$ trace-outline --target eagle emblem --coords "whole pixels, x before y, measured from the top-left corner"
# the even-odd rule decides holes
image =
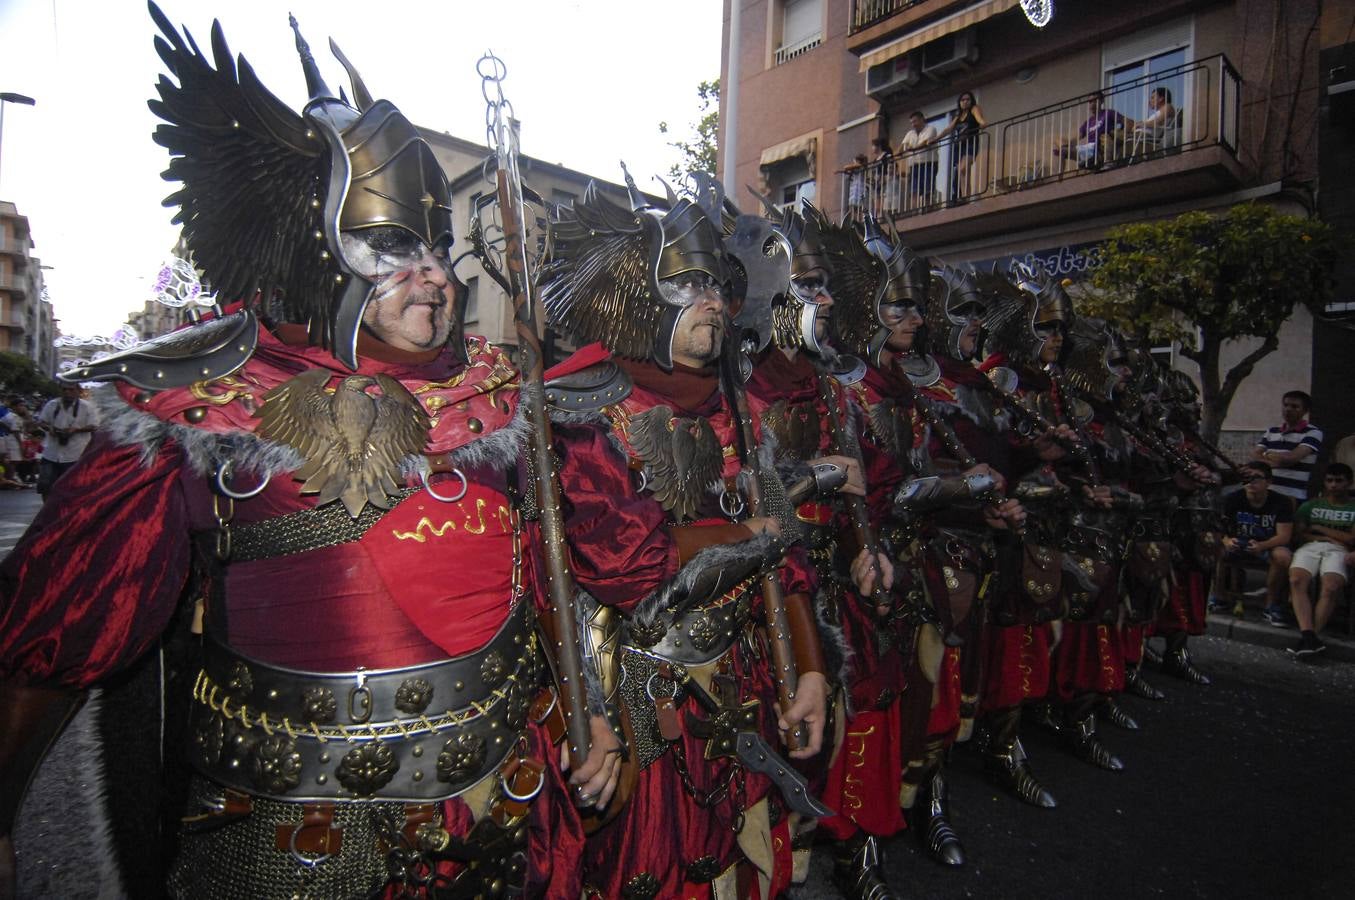
[[[763,413],[763,424],[773,435],[777,443],[776,454],[778,458],[789,458],[797,460],[807,460],[819,454],[821,439],[822,427],[818,410],[812,402],[792,403],[783,398],[777,401]]]
[[[709,422],[703,418],[675,417],[670,407],[659,405],[632,417],[629,432],[631,447],[645,466],[649,486],[658,502],[680,522],[694,518],[705,492],[720,479],[723,469],[723,457],[719,440]]]
[[[255,415],[261,419],[257,434],[296,449],[306,461],[293,477],[303,482],[301,494],[319,494],[318,506],[340,500],[352,518],[357,518],[367,503],[386,510],[392,506],[389,497],[398,493],[401,461],[424,450],[430,420],[416,398],[395,379],[384,374],[344,376],[332,394],[325,389],[332,373],[322,369],[312,369],[295,376],[264,395],[262,407]],[[381,390],[378,396],[367,392],[373,385]]]

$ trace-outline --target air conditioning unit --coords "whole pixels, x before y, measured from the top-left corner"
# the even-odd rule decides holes
[[[901,55],[868,69],[866,91],[868,95],[884,94],[898,89],[915,87],[921,80],[921,73],[919,69],[917,53]]]
[[[923,73],[932,76],[942,75],[956,70],[965,69],[977,62],[979,57],[979,52],[973,28],[942,37],[925,45],[921,50],[921,69]]]

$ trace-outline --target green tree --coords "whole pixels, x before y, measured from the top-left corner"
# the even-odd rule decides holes
[[[20,354],[0,350],[0,384],[4,390],[27,395],[37,393],[54,397],[59,391],[57,384],[50,378],[39,372],[31,359]]]
[[[669,174],[675,180],[683,178],[686,174],[699,171],[714,174],[717,166],[717,142],[719,126],[719,78],[700,82],[697,88],[700,118],[691,126],[692,139],[671,141],[668,145],[678,149],[682,160],[671,168]],[[666,121],[661,121],[658,126],[660,134],[670,135],[670,127]]]
[[[1242,204],[1219,216],[1193,211],[1172,219],[1121,226],[1110,233],[1091,282],[1096,290],[1085,292],[1078,305],[1091,315],[1103,316],[1137,338],[1157,344],[1177,341],[1182,355],[1198,365],[1202,397],[1202,436],[1215,442],[1235,393],[1260,360],[1279,349],[1278,330],[1299,303],[1319,314],[1332,295],[1332,270],[1336,242],[1331,228],[1319,220],[1281,214],[1266,205]],[[1224,342],[1252,338],[1261,342],[1224,372],[1221,354]]]

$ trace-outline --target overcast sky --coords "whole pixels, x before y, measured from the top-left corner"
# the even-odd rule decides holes
[[[352,0],[162,0],[161,7],[175,24],[185,25],[208,54],[212,18],[219,17],[232,52],[246,56],[267,88],[298,110],[307,98],[286,14],[294,13],[331,87],[348,84],[341,67],[328,53],[328,38],[334,37],[375,96],[390,99],[415,123],[483,143],[484,109],[474,62],[490,48],[509,66],[505,91],[521,121],[524,153],[615,181],[620,177],[618,161],[624,158],[636,177],[665,173],[677,157],[656,127],[666,119],[682,138],[697,115],[697,83],[720,74],[721,0],[683,0],[679,3],[608,0],[569,2],[455,0],[359,3]],[[0,199],[12,200],[29,219],[40,260],[64,334],[109,333],[149,297],[149,286],[177,236],[160,201],[173,189],[159,177],[169,156],[150,139],[156,120],[145,106],[163,66],[152,46],[154,26],[142,0],[0,0],[0,91],[34,96],[36,107],[5,104],[0,163]]]

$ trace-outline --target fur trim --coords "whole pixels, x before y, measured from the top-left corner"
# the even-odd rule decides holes
[[[822,589],[815,594],[813,605],[825,661],[830,671],[825,674],[834,680],[838,685],[848,685],[851,671],[851,663],[854,651],[847,639],[845,631],[840,622],[829,618],[828,613],[831,603],[827,601]],[[845,691],[849,715],[853,712],[850,708],[850,691]]]
[[[734,565],[742,567],[758,561],[765,565],[773,565],[784,551],[784,545],[779,538],[769,533],[763,533],[746,540],[730,544],[717,544],[703,548],[670,579],[659,585],[653,592],[638,603],[632,613],[632,618],[644,627],[652,626],[666,609],[684,601],[696,585],[700,576],[709,569]]]
[[[13,840],[16,851],[18,897],[54,897],[102,900],[128,896],[117,867],[105,794],[106,779],[98,725],[102,693],[95,689],[47,754],[35,775],[16,818]]]
[[[142,447],[142,463],[148,465],[167,439],[172,440],[180,446],[192,470],[199,476],[208,477],[223,461],[233,461],[237,469],[269,477],[297,469],[305,462],[297,451],[283,444],[267,440],[248,432],[216,433],[164,421],[130,406],[111,385],[95,390],[92,397],[100,416],[100,427],[117,445]]]

